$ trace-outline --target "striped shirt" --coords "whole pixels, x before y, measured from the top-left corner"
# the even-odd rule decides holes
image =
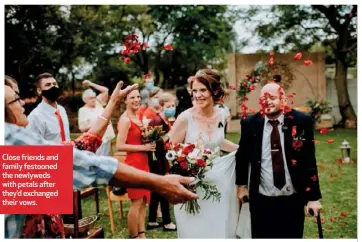
[[[118,160],[112,157],[98,156],[93,153],[86,151],[81,151],[74,148],[73,153],[73,188],[79,190],[91,186],[95,187],[108,185],[109,182],[117,170],[118,164]],[[9,123],[5,123],[5,145],[60,145],[45,140],[39,136],[21,127]],[[5,238],[19,238],[21,231],[20,231],[24,224],[25,218],[26,215],[18,215],[9,214],[5,216]]]

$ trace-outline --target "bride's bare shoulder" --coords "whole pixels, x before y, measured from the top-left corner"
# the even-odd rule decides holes
[[[195,109],[196,108],[192,107],[188,109],[179,114],[180,115],[176,118],[184,121],[188,119],[190,115],[193,115]]]

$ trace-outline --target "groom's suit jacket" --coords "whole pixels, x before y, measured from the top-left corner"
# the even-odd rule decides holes
[[[284,132],[284,145],[286,160],[293,185],[296,191],[302,198],[305,202],[317,200],[321,198],[318,175],[315,156],[314,133],[314,125],[312,117],[297,110],[293,110],[284,116],[284,123],[282,127],[282,132]],[[262,150],[262,144],[265,119],[258,113],[241,121],[241,136],[239,144],[239,148],[236,154],[236,185],[247,185],[249,177],[249,164],[251,165],[249,193],[250,203],[252,205],[253,199],[259,190],[261,172]]]

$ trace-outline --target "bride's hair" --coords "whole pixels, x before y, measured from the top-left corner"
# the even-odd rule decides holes
[[[209,69],[201,69],[196,73],[191,82],[191,90],[193,85],[193,84],[196,80],[197,81],[201,83],[206,86],[206,87],[211,93],[214,101],[218,101],[222,100],[225,94],[225,92],[221,85],[221,76],[219,75],[215,72]]]

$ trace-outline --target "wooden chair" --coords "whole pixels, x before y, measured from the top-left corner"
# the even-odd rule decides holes
[[[104,232],[103,228],[98,227],[94,227],[88,230],[87,233],[80,233],[79,228],[79,221],[81,218],[81,204],[80,206],[81,200],[81,192],[78,190],[73,190],[73,218],[74,230],[72,235],[68,234],[69,235],[73,237],[71,238],[88,238],[86,239],[93,238],[104,238]]]
[[[119,196],[112,193],[111,188],[111,186],[107,186],[106,189],[107,196],[108,202],[108,206],[110,221],[112,234],[113,233],[115,232],[114,218],[113,215],[113,211],[112,202],[115,201],[119,201],[120,207],[120,219],[122,220],[124,216],[123,213],[123,201],[125,201],[129,200],[128,195],[127,193],[123,195]],[[126,154],[125,152],[117,152],[113,154],[113,157],[117,159],[120,162],[124,162],[124,161]]]

